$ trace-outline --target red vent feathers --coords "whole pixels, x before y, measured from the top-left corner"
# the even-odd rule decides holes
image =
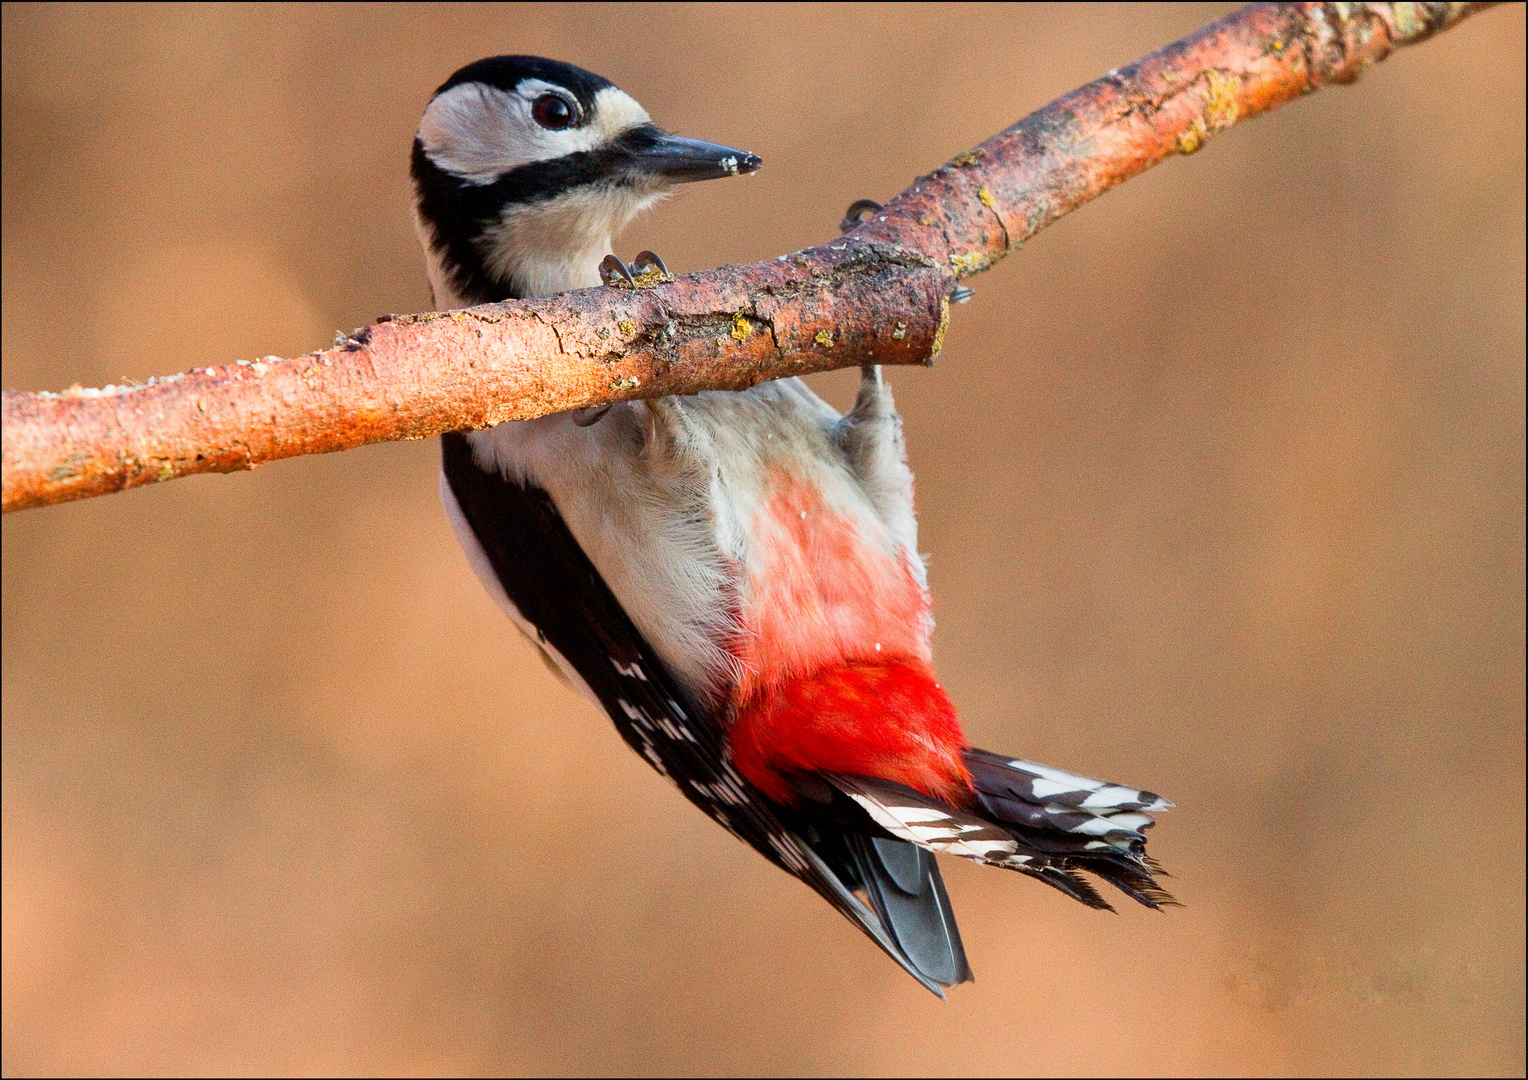
[[[935,679],[931,668],[921,661],[893,660],[884,662],[852,662],[763,690],[740,707],[731,732],[733,760],[740,773],[774,800],[795,803],[797,794],[781,773],[827,771],[882,778],[899,782],[959,807],[971,800],[970,778],[960,758],[965,742],[954,706]]]

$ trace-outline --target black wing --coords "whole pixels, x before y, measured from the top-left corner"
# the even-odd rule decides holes
[[[732,769],[720,720],[692,697],[653,652],[576,541],[547,491],[480,469],[464,433],[442,435],[443,472],[450,491],[510,602],[578,674],[605,710],[628,745],[673,782],[689,800],[776,865],[811,886],[928,989],[943,998],[942,987],[971,978],[937,866],[924,852],[902,841],[847,835],[837,820],[773,803]],[[859,900],[854,889],[865,889],[872,907]]]

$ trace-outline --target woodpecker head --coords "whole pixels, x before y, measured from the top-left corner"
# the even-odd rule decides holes
[[[597,265],[610,250],[611,236],[676,184],[755,172],[762,161],[738,149],[664,133],[636,101],[604,78],[568,64],[535,57],[503,56],[484,59],[460,69],[436,91],[422,117],[411,155],[416,217],[437,307],[458,307],[600,284]]]

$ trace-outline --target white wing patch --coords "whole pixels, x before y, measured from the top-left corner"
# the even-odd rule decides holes
[[[645,682],[647,681],[646,675],[642,670],[639,663],[633,661],[630,665],[624,666],[612,656],[610,660],[617,672],[624,676],[633,677]]]

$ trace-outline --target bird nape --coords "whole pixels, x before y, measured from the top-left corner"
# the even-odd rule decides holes
[[[934,994],[972,977],[934,854],[952,854],[1029,875],[1094,908],[1109,908],[1083,870],[1151,909],[1171,903],[1145,850],[1145,831],[1170,803],[1154,794],[971,748],[931,662],[932,619],[900,419],[878,367],[865,367],[855,405],[841,416],[795,378],[743,390],[636,401],[444,435],[440,496],[461,545],[484,586],[566,682],[605,711],[629,745],[719,824],[813,888]],[[668,275],[652,253],[630,268],[610,255],[613,235],[677,184],[756,172],[762,161],[745,151],[663,132],[636,101],[604,78],[564,63],[520,55],[485,58],[454,73],[428,102],[412,151],[416,219],[436,308],[445,309]]]

